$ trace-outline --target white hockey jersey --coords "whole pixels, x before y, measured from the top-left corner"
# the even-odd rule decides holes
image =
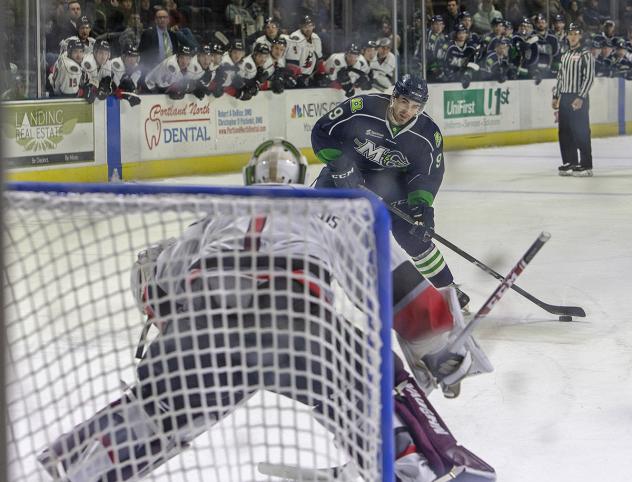
[[[233,66],[233,69],[229,68],[226,72],[226,77],[222,87],[229,87],[233,82],[235,77],[241,68],[241,64],[244,62],[244,58],[239,62],[236,65],[231,58],[228,52],[226,52],[222,55],[222,59],[220,65]]]
[[[254,79],[257,74],[257,67],[253,58],[253,54],[252,54],[245,57],[239,66],[239,75],[245,80]],[[264,66],[265,69],[265,63]]]
[[[288,46],[286,54],[286,59],[288,63],[297,63],[303,75],[310,75],[314,72],[318,60],[322,58],[322,43],[320,37],[313,32],[311,36],[311,41],[307,41],[300,29],[292,33],[288,41]]]
[[[198,80],[202,78],[208,70],[204,70],[200,64],[197,56],[193,56],[186,72],[186,77],[193,80]],[[215,72],[219,66],[212,63],[209,66],[208,72]],[[214,76],[214,74],[209,77],[209,82]]]
[[[93,53],[93,48],[96,41],[93,37],[88,37],[86,42],[81,42],[84,46],[84,53],[85,55]],[[71,40],[75,40],[80,41],[79,36],[72,36],[65,39],[61,40],[59,46],[60,50],[60,54],[67,52],[67,45]]]
[[[166,89],[177,82],[183,79],[184,75],[177,62],[177,55],[174,54],[166,58],[147,74],[145,81],[147,87],[151,90],[162,89]]]
[[[255,44],[264,44],[271,48],[272,44],[268,37],[264,34],[257,38],[253,44],[252,48],[254,49]],[[288,36],[284,34],[280,34],[279,36],[280,38],[284,38],[287,42],[289,42],[289,38]]]
[[[226,216],[205,218],[192,225],[172,244],[162,251],[157,260],[156,271],[156,282],[166,292],[172,294],[182,293],[182,283],[188,276],[192,266],[198,261],[216,256],[221,251],[249,257],[256,253],[294,261],[299,260],[319,265],[334,276],[342,287],[357,286],[358,280],[349,278],[355,276],[353,266],[366,266],[367,259],[358,259],[365,251],[361,249],[349,249],[348,242],[350,236],[345,234],[347,230],[353,229],[354,223],[345,221],[344,216],[326,213],[301,216],[291,216],[278,212],[258,219],[247,216],[232,218]],[[391,235],[391,269],[395,268],[410,259]],[[268,272],[275,267],[266,266],[263,270]],[[256,237],[248,233],[259,233]],[[258,273],[251,273],[255,278]],[[223,267],[225,273],[229,268]]]
[[[91,84],[98,87],[102,79],[108,77],[112,78],[112,68],[111,61],[108,59],[103,65],[99,66],[93,54],[89,54],[84,56],[82,63],[82,67],[87,74],[88,80]]]
[[[121,79],[127,74],[134,84],[137,89],[138,83],[142,74],[139,66],[137,64],[136,68],[129,70],[129,71],[121,57],[117,57],[111,60],[111,64],[112,78],[113,82],[117,87],[120,86]]]
[[[326,72],[330,80],[334,81],[337,80],[338,73],[342,68],[347,68],[347,64],[345,58],[345,53],[341,52],[332,54],[326,61],[325,66]],[[363,56],[359,55],[357,61],[351,67],[351,68],[362,72],[368,74],[370,69],[366,60]],[[360,76],[360,74],[352,71],[349,72],[349,77],[352,83],[356,82]]]
[[[49,77],[49,81],[53,89],[55,95],[76,95],[88,76],[80,65],[70,58],[64,53],[58,57],[52,72]]]
[[[387,56],[381,61],[377,57],[370,62],[370,67],[373,72],[373,79],[380,87],[385,89],[393,85],[396,67],[396,57],[392,52],[388,52]]]

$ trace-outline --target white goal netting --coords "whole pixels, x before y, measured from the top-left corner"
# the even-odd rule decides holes
[[[76,482],[132,480],[189,481],[231,481],[282,480],[261,470],[261,463],[310,469],[340,466],[355,467],[348,480],[382,481],[381,354],[378,260],[385,255],[376,246],[374,213],[368,200],[207,194],[174,194],[48,193],[8,191],[5,195],[5,296],[9,481],[62,480]],[[305,475],[299,480],[335,480],[325,471]]]

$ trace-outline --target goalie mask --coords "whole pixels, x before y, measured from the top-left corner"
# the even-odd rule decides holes
[[[267,141],[258,146],[243,171],[245,185],[262,184],[305,184],[306,176],[307,162],[305,158],[295,146],[289,142],[281,138],[275,138],[275,139]]]

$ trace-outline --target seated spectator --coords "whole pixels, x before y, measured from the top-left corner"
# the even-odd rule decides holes
[[[401,38],[399,35],[395,36],[392,29],[392,19],[388,17],[383,17],[381,24],[381,31],[379,35],[382,38],[387,38],[391,40],[391,48],[395,53],[399,52],[399,49],[401,45]]]
[[[231,0],[226,8],[225,17],[232,30],[233,35],[237,38],[247,37],[255,33],[257,30],[255,22],[247,8],[245,8],[243,0]]]
[[[514,25],[518,26],[525,14],[526,10],[524,4],[524,0],[507,0],[505,5],[504,18],[509,21]]]
[[[585,27],[588,32],[597,33],[601,27],[607,19],[607,12],[601,12],[600,7],[599,0],[589,0],[587,5],[585,5],[582,12],[582,16],[584,23]]]
[[[391,51],[391,40],[387,38],[381,38],[377,40],[377,54],[375,59],[369,63],[373,74],[373,85],[380,90],[385,90],[391,88],[395,81],[396,60],[395,56]]]
[[[80,1],[70,1],[67,5],[67,12],[63,17],[59,18],[56,24],[54,25],[52,35],[53,33],[55,39],[52,43],[56,49],[61,41],[69,37],[78,36],[78,30],[82,13]]]
[[[145,84],[148,90],[153,93],[165,93],[172,99],[182,99],[187,92],[188,84],[186,76],[188,67],[194,54],[193,49],[186,45],[180,45],[176,53],[166,58],[145,76]]]
[[[139,50],[141,58],[141,67],[144,72],[148,72],[164,60],[172,56],[175,52],[179,50],[180,43],[176,34],[169,30],[169,25],[170,19],[168,11],[162,7],[155,10],[154,21],[154,26],[143,31],[139,43]]]
[[[138,12],[140,16],[141,21],[144,27],[149,27],[153,23],[154,19],[154,11],[152,8],[150,0],[140,0]]]
[[[78,32],[78,36],[73,36],[63,40],[60,43],[60,53],[66,52],[67,43],[71,40],[77,40],[84,45],[84,54],[92,54],[93,46],[96,40],[91,35],[92,31],[91,28],[91,24],[89,20],[86,16],[82,16],[79,22]]]
[[[321,38],[315,32],[315,25],[313,19],[308,16],[304,16],[300,23],[300,28],[293,32],[288,39],[288,50],[286,56],[287,66],[292,72],[296,80],[299,87],[304,87],[317,86],[324,76],[324,68]]]
[[[140,98],[134,94],[138,94],[140,90],[140,81],[142,73],[139,64],[139,52],[137,46],[130,44],[122,48],[122,53],[120,57],[115,58],[111,61],[112,75],[112,87],[116,96],[127,100],[132,107],[140,103]]]
[[[111,51],[110,44],[104,40],[99,40],[94,44],[94,48],[92,53],[84,55],[82,62],[82,66],[87,75],[87,83],[86,88],[92,89],[93,93],[87,97],[88,102],[93,102],[96,98],[103,100],[112,93],[112,68],[110,59]]]
[[[473,17],[473,30],[481,34],[486,34],[492,30],[492,19],[497,18],[502,19],[502,13],[494,8],[493,0],[482,0],[478,10]]]
[[[177,9],[169,9],[169,30],[175,34],[179,44],[183,44],[193,48],[193,49],[197,49],[198,44],[191,30],[186,26],[186,22],[183,15]]]
[[[583,30],[585,30],[584,19],[583,21],[583,16],[579,7],[579,4],[577,0],[572,0],[569,2],[569,6],[566,12],[566,19],[567,25],[574,24]]]
[[[356,44],[352,44],[343,52],[333,53],[325,63],[325,67],[328,78],[331,82],[330,86],[334,88],[342,89],[347,97],[352,97],[355,93],[356,88],[368,90],[372,87],[369,77],[370,68],[366,60],[361,54],[360,48]]]
[[[446,6],[446,10],[442,16],[444,20],[445,26],[445,31],[447,35],[451,35],[454,31],[456,26],[459,22],[460,6],[458,0],[448,0]]]

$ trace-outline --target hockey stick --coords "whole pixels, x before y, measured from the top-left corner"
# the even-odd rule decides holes
[[[572,321],[566,317],[578,316],[585,318],[586,314],[583,308],[576,306],[565,306],[548,304],[540,300],[516,285],[510,285],[512,289],[549,313],[564,317],[564,321]],[[428,230],[432,238],[439,242],[498,280],[504,280],[503,276],[491,268],[464,251],[432,230]],[[396,206],[385,203],[388,210],[413,226],[421,224],[415,220]],[[376,195],[379,198],[384,202],[382,198]]]
[[[518,276],[523,272],[527,265],[542,247],[551,237],[550,233],[542,232],[490,296],[472,319],[458,335],[453,340],[449,342],[446,348],[437,353],[425,355],[422,360],[428,367],[432,373],[441,373],[442,367],[453,365],[455,355],[460,350],[470,337],[473,330],[479,325],[482,320],[502,297],[513,285]],[[459,395],[461,379],[452,385],[447,385],[441,384],[442,391],[447,398],[454,398]]]
[[[356,480],[353,477],[357,478],[355,471],[351,468],[349,463],[338,466],[323,468],[302,468],[297,466],[293,466],[281,464],[276,464],[264,462],[260,462],[257,466],[260,473],[269,476],[283,478],[287,480],[329,481],[333,480],[346,481]]]

